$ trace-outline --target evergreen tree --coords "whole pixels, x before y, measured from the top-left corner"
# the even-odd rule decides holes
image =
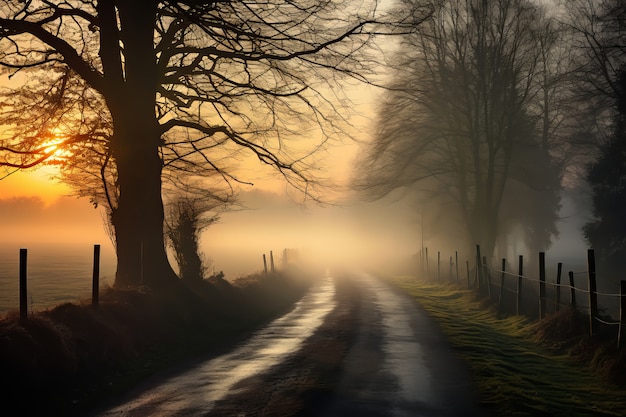
[[[584,232],[587,239],[598,254],[600,262],[612,270],[620,269],[626,266],[626,217],[623,212],[626,207],[626,70],[622,69],[617,83],[619,93],[616,102],[611,135],[602,147],[600,156],[589,168],[587,179],[592,187],[593,214],[595,219],[585,225]]]

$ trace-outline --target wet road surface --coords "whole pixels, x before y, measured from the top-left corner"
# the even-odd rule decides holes
[[[441,331],[412,298],[399,290],[369,274],[359,273],[353,277],[361,301],[356,325],[358,329],[356,338],[344,362],[342,374],[332,395],[314,414],[320,416],[413,416],[417,417],[452,416],[478,416],[483,414],[474,405],[469,372],[464,364],[454,356]]]
[[[141,388],[139,393],[130,393],[130,400],[97,415],[101,417],[110,416],[146,417],[203,416],[209,414],[215,403],[227,395],[233,395],[233,389],[240,381],[268,370],[296,351],[300,346],[320,325],[328,313],[335,307],[334,298],[334,282],[329,276],[318,283],[297,303],[292,311],[274,321],[256,333],[247,341],[229,353],[207,361],[179,375],[158,381],[158,385]]]
[[[454,357],[441,332],[434,323],[408,295],[368,273],[342,274],[337,278],[325,277],[289,313],[268,325],[232,352],[199,364],[192,369],[161,381],[129,396],[129,400],[97,415],[101,417],[120,416],[291,416],[342,416],[419,417],[478,416],[484,414],[474,408],[469,374],[464,364]]]

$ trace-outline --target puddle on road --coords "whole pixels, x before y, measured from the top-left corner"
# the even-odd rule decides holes
[[[296,352],[300,346],[323,322],[326,315],[334,309],[336,303],[334,298],[335,290],[334,280],[327,276],[313,287],[295,306],[291,312],[277,319],[256,333],[243,344],[229,353],[200,364],[195,368],[165,381],[157,387],[141,394],[133,400],[99,415],[100,417],[109,416],[157,417],[162,416],[197,416],[210,411],[215,402],[234,392],[233,387],[244,379],[261,373],[278,364],[290,354]]]

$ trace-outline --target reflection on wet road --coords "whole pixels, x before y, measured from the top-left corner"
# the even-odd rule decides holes
[[[335,286],[332,278],[326,277],[311,288],[308,294],[299,301],[291,312],[269,324],[255,334],[243,344],[229,353],[197,365],[197,367],[161,382],[158,386],[140,393],[128,402],[115,407],[98,416],[110,416],[155,417],[162,416],[198,416],[207,414],[216,402],[229,394],[233,394],[238,383],[247,378],[267,371],[273,366],[278,364],[290,354],[298,350],[301,344],[323,323],[325,317],[335,306]]]
[[[360,303],[357,336],[345,360],[342,376],[334,393],[327,403],[315,412],[315,416],[339,416],[344,417],[359,416],[396,417],[473,416],[481,414],[474,409],[467,370],[452,353],[441,332],[430,318],[419,307],[412,298],[371,275],[360,272],[353,278],[360,293]]]
[[[414,401],[425,402],[429,401],[432,397],[431,381],[432,377],[424,362],[424,352],[411,326],[411,318],[410,313],[415,309],[408,298],[399,296],[391,291],[381,281],[372,281],[371,285],[376,298],[375,303],[382,316],[381,319],[383,328],[384,338],[382,347],[385,357],[383,368],[389,371],[397,380],[397,392],[395,396],[398,402]]]

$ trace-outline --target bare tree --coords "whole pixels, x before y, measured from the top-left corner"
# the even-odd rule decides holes
[[[228,1],[120,0],[0,1],[0,67],[16,79],[17,87],[3,90],[0,122],[7,127],[0,146],[2,167],[27,168],[51,159],[63,150],[75,172],[87,172],[103,181],[97,199],[113,202],[111,218],[115,229],[118,262],[115,285],[137,285],[142,269],[146,284],[154,286],[171,281],[176,277],[167,259],[163,234],[164,211],[161,192],[163,173],[175,178],[175,171],[196,175],[217,174],[229,185],[250,182],[228,169],[237,160],[252,157],[280,172],[288,182],[308,195],[314,195],[313,154],[339,135],[344,117],[332,95],[340,94],[337,84],[338,76],[363,80],[369,66],[364,51],[375,33],[381,33],[376,0],[370,2],[298,0],[251,2]],[[140,259],[151,259],[142,265]]]
[[[610,133],[610,122],[612,115],[612,108],[619,95],[617,82],[623,41],[620,41],[619,26],[620,18],[617,9],[621,1],[603,0],[574,0],[566,2],[559,2],[564,11],[559,18],[569,27],[572,37],[569,52],[574,64],[574,70],[572,74],[573,90],[573,105],[571,111],[575,116],[576,122],[569,136],[569,143],[577,158],[576,164],[571,164],[572,177],[577,183],[586,182],[587,166],[597,158]]]
[[[398,49],[394,77],[379,112],[378,130],[363,165],[360,188],[375,198],[401,187],[419,196],[419,205],[434,213],[446,213],[445,227],[456,224],[470,247],[479,242],[487,255],[492,254],[498,237],[503,238],[522,220],[533,220],[525,227],[527,240],[546,246],[556,231],[554,224],[559,208],[560,167],[553,161],[559,117],[550,94],[556,87],[558,68],[545,60],[556,43],[557,33],[536,3],[524,0],[452,0],[441,2],[435,14],[422,25],[416,34],[406,36]],[[536,211],[518,210],[503,215],[503,208],[515,206],[522,199],[529,208],[538,203],[544,209]],[[401,2],[402,7],[411,8],[411,1]]]
[[[584,111],[609,117],[611,109],[622,94],[619,79],[619,74],[622,69],[624,58],[624,47],[626,40],[624,6],[622,1],[616,0],[577,0],[568,3],[566,21],[577,35],[575,47],[572,52],[578,61],[577,81],[578,95],[581,104],[585,105]]]

